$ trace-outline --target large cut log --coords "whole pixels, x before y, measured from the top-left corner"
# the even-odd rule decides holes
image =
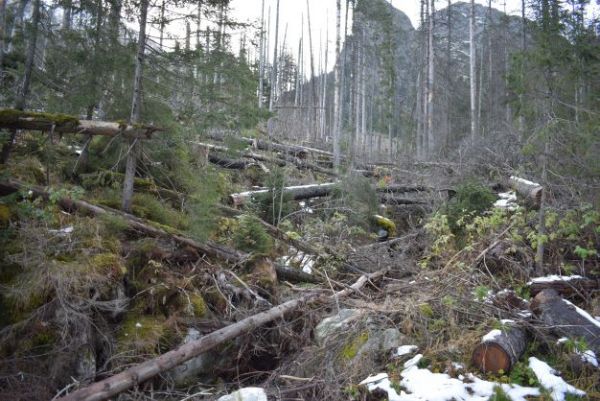
[[[561,296],[568,297],[578,296],[581,298],[585,298],[590,295],[592,291],[600,291],[600,280],[596,279],[591,279],[580,276],[552,276],[535,278],[528,282],[527,284],[530,290],[531,295],[535,296],[542,291],[546,289],[552,289],[558,292]]]
[[[287,187],[283,188],[284,196],[288,196],[295,200],[308,199],[316,197],[329,196],[334,189],[338,187],[338,183],[325,183],[323,184],[316,184]],[[230,194],[229,200],[230,204],[236,207],[242,206],[258,195],[264,195],[270,193],[269,189],[262,190],[250,191],[239,193]]]
[[[86,120],[80,120],[74,117],[63,115],[20,111],[9,109],[0,110],[0,128],[8,129],[31,130],[59,133],[60,134],[78,134],[108,136],[114,136],[121,135],[128,138],[133,138],[146,139],[151,137],[152,133],[164,130],[151,126],[147,126],[129,125],[124,123]]]
[[[561,298],[558,292],[553,289],[545,289],[536,295],[531,304],[531,309],[535,316],[554,334],[561,337],[567,337],[576,340],[583,339],[588,347],[597,354],[600,354],[600,322],[583,310],[577,307],[570,302]]]
[[[533,182],[527,180],[516,176],[511,176],[509,180],[510,185],[516,192],[518,196],[522,197],[527,204],[534,208],[539,208],[541,204],[543,188],[540,184]]]
[[[481,342],[475,349],[472,356],[472,363],[484,373],[508,373],[524,353],[527,345],[527,335],[525,330],[512,323],[505,323],[502,330],[493,330],[482,338]]]
[[[312,293],[297,299],[289,301],[258,314],[250,316],[238,322],[208,334],[195,341],[191,341],[177,348],[158,357],[132,367],[122,372],[78,390],[58,400],[64,401],[102,401],[142,383],[187,361],[245,333],[249,332],[267,323],[282,318],[288,313],[306,306],[320,300],[327,302],[345,297],[352,293],[357,292],[369,282],[385,275],[388,270],[383,270],[372,274],[363,276],[350,287],[327,297],[319,293]]]

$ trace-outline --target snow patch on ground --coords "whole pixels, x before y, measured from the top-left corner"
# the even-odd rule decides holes
[[[74,227],[73,226],[70,226],[56,230],[54,229],[50,229],[49,232],[53,234],[55,234],[59,236],[66,236],[74,231]]]
[[[411,353],[415,352],[418,348],[418,346],[414,345],[405,345],[398,347],[394,354],[393,355],[394,357],[398,357],[411,354]]]
[[[526,185],[535,186],[541,186],[540,184],[515,176],[511,176],[510,179],[514,181],[516,181],[522,183]]]
[[[597,358],[595,352],[591,350],[588,350],[584,351],[576,351],[576,354],[580,356],[583,362],[591,365],[597,368],[599,367],[599,363]]]
[[[419,354],[406,363],[405,368],[401,373],[402,379],[399,384],[402,389],[398,392],[386,373],[382,373],[369,377],[359,384],[366,385],[369,391],[380,389],[388,393],[388,401],[487,401],[494,393],[496,387],[501,387],[513,401],[526,401],[526,396],[539,396],[541,392],[537,388],[522,387],[517,385],[501,384],[482,380],[470,374],[466,377],[452,378],[448,374],[434,373],[427,369],[420,369],[417,365],[423,356]]]
[[[554,401],[564,401],[567,394],[572,394],[578,396],[585,396],[586,393],[565,382],[560,376],[558,376],[556,371],[546,363],[534,357],[529,357],[529,367],[532,369],[541,385],[550,392]]]
[[[514,210],[518,207],[517,200],[517,194],[513,191],[498,194],[499,198],[494,204],[494,207],[510,210]]]
[[[267,401],[267,396],[264,389],[255,387],[249,387],[247,388],[243,388],[231,394],[220,397],[217,401]]]

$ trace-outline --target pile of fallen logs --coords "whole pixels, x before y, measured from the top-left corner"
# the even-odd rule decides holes
[[[600,355],[600,321],[562,297],[573,295],[576,287],[598,290],[598,281],[593,285],[594,280],[584,279],[579,277],[562,279],[553,277],[534,280],[529,283],[529,288],[537,292],[531,303],[519,298],[513,291],[504,291],[494,296],[491,300],[494,305],[515,319],[501,320],[502,328],[493,330],[483,337],[480,344],[475,347],[472,356],[472,363],[483,372],[504,373],[509,372],[523,355],[531,338],[535,337],[555,341],[559,338],[566,338],[575,341],[583,340],[589,349],[596,355]],[[578,350],[582,352],[587,350]]]

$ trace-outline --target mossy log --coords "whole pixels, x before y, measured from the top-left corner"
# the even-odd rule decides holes
[[[472,364],[485,373],[506,373],[511,370],[525,352],[527,344],[527,334],[525,330],[513,324],[506,324],[502,330],[494,330],[483,337],[482,341],[475,349],[472,356]]]
[[[542,199],[543,188],[540,184],[533,182],[527,180],[516,176],[511,176],[509,180],[510,186],[516,191],[517,195],[523,199],[527,205],[529,205],[534,208],[540,208]]]
[[[545,289],[536,295],[531,304],[531,310],[540,322],[554,334],[558,336],[570,338],[576,340],[585,340],[586,346],[597,354],[600,354],[600,322],[583,310],[577,307],[569,301],[563,299],[555,289]]]
[[[162,129],[153,126],[131,125],[125,123],[84,120],[80,120],[75,117],[59,114],[28,112],[9,109],[0,110],[0,128],[8,129],[29,130],[59,133],[60,134],[78,134],[108,136],[112,137],[119,135],[129,138],[146,139],[150,138],[153,133],[162,131]]]
[[[552,289],[558,292],[562,296],[567,297],[579,296],[580,298],[584,298],[589,295],[592,291],[596,291],[600,290],[600,280],[596,279],[591,279],[583,277],[553,277],[555,278],[548,279],[544,278],[534,279],[527,283],[532,296],[535,296],[546,289]]]
[[[134,366],[122,372],[75,391],[59,400],[66,401],[102,401],[140,384],[187,361],[245,333],[249,332],[267,323],[283,318],[286,314],[304,307],[318,301],[328,302],[349,296],[352,292],[357,292],[369,282],[385,275],[388,270],[383,270],[372,274],[362,276],[351,286],[330,296],[325,296],[321,293],[311,293],[300,298],[289,301],[265,311],[248,317],[238,322],[217,330],[194,341],[189,342],[177,348],[158,357]]]

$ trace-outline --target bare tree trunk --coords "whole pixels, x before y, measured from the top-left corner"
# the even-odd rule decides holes
[[[277,91],[278,81],[278,70],[277,72],[278,64],[278,44],[279,28],[280,6],[280,0],[277,0],[276,13],[275,34],[274,53],[271,88],[271,94],[269,102],[269,111],[273,111],[274,102]]]
[[[309,126],[309,128],[312,132],[312,138],[313,142],[316,142],[317,136],[317,131],[314,123],[316,122],[316,108],[318,104],[318,98],[316,90],[315,73],[314,60],[314,56],[312,35],[311,18],[310,11],[309,0],[306,0],[307,16],[309,43],[311,77],[310,76],[311,87],[312,107],[309,106],[309,118],[312,118],[312,122]]]
[[[263,107],[263,99],[264,79],[265,57],[264,58],[265,48],[265,0],[262,0],[261,11],[261,25],[259,49],[260,54],[259,57],[259,75],[258,98],[258,107],[261,108]]]
[[[9,41],[8,52],[12,52],[14,44],[18,31],[23,31],[23,23],[24,19],[25,9],[29,1],[30,0],[20,0],[17,9],[15,13],[9,35]],[[5,2],[8,0],[4,0]]]
[[[471,0],[471,4],[469,24],[470,55],[470,88],[471,132],[471,139],[474,143],[478,134],[477,132],[478,126],[476,110],[477,107],[476,102],[477,87],[476,89],[476,54],[475,31],[475,5],[474,0]]]
[[[197,12],[196,31],[196,50],[198,51],[200,50],[201,30],[202,12],[203,0],[198,0]],[[264,25],[264,0],[263,1],[263,18],[260,23]],[[262,32],[263,26],[261,25],[261,47],[262,45]]]
[[[62,29],[66,31],[70,30],[72,25],[72,0],[66,0],[64,1],[63,10],[63,14]]]
[[[138,49],[136,59],[136,67],[135,72],[131,116],[130,121],[132,125],[138,124],[141,119],[142,95],[142,86],[143,70],[145,58],[147,12],[148,12],[149,0],[141,0],[140,5],[139,35],[138,42]],[[140,151],[138,142],[135,138],[129,141],[130,146],[127,155],[126,169],[123,187],[122,209],[128,213],[131,209],[133,192],[134,180],[138,155]]]
[[[320,129],[321,137],[323,138],[327,135],[325,135],[327,124],[327,112],[326,114],[327,98],[328,74],[328,44],[329,30],[327,25],[326,30],[325,50],[324,59],[324,63],[322,75],[322,86],[321,91],[320,112]]]
[[[435,0],[431,0],[428,26],[428,72],[427,87],[428,91],[427,96],[427,145],[428,153],[431,154],[435,149],[435,140],[433,132],[433,116],[434,112],[433,108],[434,96],[434,79],[435,81],[434,70],[435,53],[434,50],[434,36]]]
[[[341,122],[340,86],[341,84],[341,55],[340,51],[341,43],[341,0],[336,0],[336,30],[335,71],[334,75],[335,79],[334,90],[333,137],[334,163],[335,169],[339,168],[340,164],[341,148],[340,150]]]
[[[4,62],[5,41],[6,29],[6,6],[7,0],[1,0],[0,7],[0,79],[2,79],[4,70],[3,68]]]
[[[541,196],[538,220],[538,238],[544,238],[546,234],[545,216],[546,200],[546,195],[547,191],[542,191]],[[544,241],[539,240],[537,245],[536,254],[536,261],[537,273],[541,275],[544,274],[544,254],[545,248]],[[544,148],[542,156],[542,170],[541,185],[547,187],[547,159],[549,152],[549,139],[545,138]]]
[[[33,72],[37,43],[41,14],[40,10],[41,4],[41,0],[34,0],[32,14],[32,29],[26,59],[23,78],[15,101],[15,109],[20,110],[24,110],[26,106],[30,90],[31,80]],[[0,163],[5,164],[8,160],[16,138],[17,129],[12,129],[9,140],[3,145],[1,155]]]
[[[452,97],[451,95],[453,78],[452,47],[452,4],[451,0],[447,0],[447,38],[446,59],[447,65],[446,67],[448,72],[447,77],[448,77],[447,84],[450,87],[447,89],[446,118],[446,134],[444,140],[444,146],[448,147],[452,130],[452,120],[451,116],[452,104]]]

